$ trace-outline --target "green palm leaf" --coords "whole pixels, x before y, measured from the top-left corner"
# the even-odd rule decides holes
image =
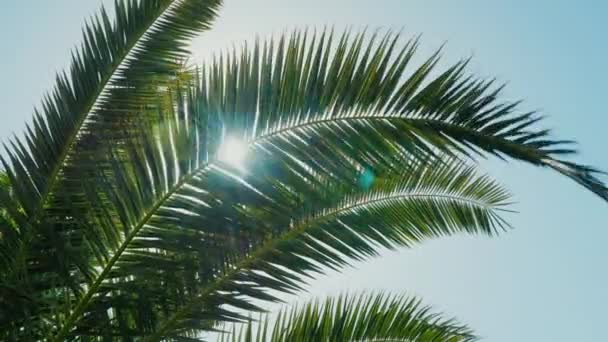
[[[116,121],[118,112],[123,116],[140,112],[139,108],[148,101],[147,96],[156,96],[157,92],[146,87],[149,82],[165,78],[175,75],[181,65],[179,60],[188,57],[187,40],[208,27],[215,15],[221,0],[172,0],[126,1],[120,0],[115,2],[115,20],[111,20],[104,9],[84,27],[82,48],[74,52],[69,72],[58,75],[55,88],[51,94],[45,98],[41,111],[35,113],[33,124],[28,127],[24,141],[14,140],[11,149],[7,149],[11,163],[5,163],[9,175],[13,180],[15,190],[26,212],[31,215],[40,211],[53,187],[61,177],[67,164],[72,164],[77,157],[77,152],[88,151],[93,138],[99,134],[99,124]]]
[[[290,153],[306,153],[313,158],[346,155],[373,169],[375,161],[397,151],[415,153],[419,150],[428,151],[429,145],[448,153],[458,152],[472,157],[478,153],[485,152],[502,157],[507,157],[554,169],[581,184],[604,199],[608,199],[608,190],[596,176],[599,172],[590,167],[567,161],[561,158],[574,152],[569,141],[552,139],[548,130],[536,128],[541,118],[536,113],[518,113],[518,103],[506,103],[499,100],[502,86],[495,86],[493,81],[479,80],[465,74],[467,61],[460,62],[441,72],[436,71],[440,53],[435,54],[415,69],[410,66],[418,41],[410,41],[399,48],[399,36],[388,33],[379,40],[375,34],[368,39],[365,33],[354,36],[345,33],[335,43],[332,31],[309,35],[305,32],[296,32],[290,36],[272,41],[223,56],[208,65],[201,81],[202,102],[207,110],[223,114],[222,121],[229,131],[239,131],[260,145],[286,144]],[[282,153],[278,147],[272,146],[276,153]],[[322,165],[326,159],[317,162]]]
[[[41,297],[56,292],[55,288],[65,286],[78,289],[77,271],[85,278],[90,278],[92,272],[85,257],[78,250],[84,238],[73,230],[82,223],[64,219],[84,209],[79,180],[86,174],[85,170],[99,166],[100,160],[91,164],[91,160],[101,144],[112,143],[109,137],[120,138],[114,133],[129,134],[128,122],[141,113],[141,109],[158,91],[158,87],[173,78],[181,67],[180,60],[188,56],[187,43],[189,39],[209,26],[220,4],[220,0],[158,0],[132,1],[120,0],[115,2],[115,17],[112,21],[103,9],[83,30],[84,39],[80,49],[73,53],[69,72],[58,74],[55,88],[44,100],[41,109],[35,113],[33,123],[28,126],[24,139],[14,139],[7,150],[7,160],[2,160],[21,211],[13,220],[18,222],[18,243],[11,245],[9,269],[12,278],[19,278],[24,292],[39,292]],[[53,286],[48,279],[60,275]],[[31,254],[31,249],[42,250]]]
[[[311,188],[304,182],[279,185],[293,187],[290,192],[298,195],[294,198],[285,197],[278,201],[281,205],[273,208],[271,202],[262,208],[247,206],[250,212],[241,220],[249,223],[240,227],[236,225],[231,231],[214,233],[221,239],[248,242],[235,247],[233,253],[228,253],[230,244],[222,244],[224,258],[217,264],[221,274],[199,288],[199,292],[158,328],[150,341],[172,331],[188,331],[195,328],[199,318],[212,316],[218,303],[246,310],[257,310],[249,301],[253,299],[264,300],[276,300],[267,290],[290,293],[302,289],[308,278],[327,268],[340,269],[349,264],[349,260],[360,260],[376,255],[378,248],[393,248],[397,246],[410,246],[429,238],[460,233],[493,235],[507,226],[498,214],[509,195],[487,177],[476,177],[472,169],[457,163],[450,165],[436,163],[420,167],[418,171],[381,179],[369,190],[356,190],[343,184],[325,184]],[[231,315],[225,309],[223,313],[226,317],[240,319],[236,311]],[[190,227],[186,222],[181,222],[179,227],[196,229],[196,223]],[[301,202],[300,195],[309,201],[316,199],[315,204]],[[284,204],[292,202],[294,207],[286,212]],[[262,184],[255,183],[255,189],[267,188]],[[173,334],[165,337],[178,338]]]
[[[380,294],[373,294],[341,296],[335,298],[329,298],[321,302],[316,301],[282,311],[273,323],[267,318],[256,327],[251,322],[243,327],[239,333],[222,334],[220,341],[224,342],[303,341],[392,341],[396,342],[425,341],[460,342],[477,340],[468,327],[459,324],[453,319],[445,319],[441,315],[431,312],[431,308],[422,306],[417,298]]]

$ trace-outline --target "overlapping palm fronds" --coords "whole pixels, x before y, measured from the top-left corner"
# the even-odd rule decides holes
[[[44,99],[41,109],[35,113],[33,123],[28,126],[24,139],[14,139],[6,151],[8,160],[2,162],[11,181],[15,200],[19,201],[20,213],[13,218],[18,224],[19,249],[12,254],[11,268],[1,271],[9,273],[13,279],[20,279],[20,286],[24,292],[53,292],[54,285],[49,287],[49,278],[61,273],[58,286],[66,286],[76,269],[85,277],[89,277],[90,269],[86,269],[86,259],[69,249],[77,248],[62,240],[67,239],[78,245],[80,237],[69,233],[77,223],[65,222],[71,210],[82,202],[80,181],[86,174],[85,170],[95,167],[88,156],[95,155],[96,145],[109,143],[111,138],[128,130],[129,117],[138,114],[157,90],[148,86],[152,82],[160,86],[181,67],[180,60],[188,56],[187,44],[191,38],[209,26],[220,4],[220,0],[156,0],[134,1],[118,0],[115,4],[113,20],[103,10],[83,28],[84,39],[81,48],[73,53],[69,72],[59,74],[53,91]],[[62,270],[56,267],[65,263]],[[38,285],[38,279],[25,278],[43,278]]]
[[[108,321],[101,331],[87,331],[92,335],[107,333],[122,334],[119,327],[113,327],[109,309],[116,315],[125,318],[124,329],[134,335],[145,335],[150,340],[194,336],[218,322],[244,319],[238,310],[258,310],[252,300],[277,300],[266,291],[271,289],[288,293],[301,289],[307,280],[301,276],[323,271],[322,266],[336,268],[346,265],[349,259],[360,260],[375,254],[379,247],[408,246],[425,239],[462,232],[477,234],[492,234],[506,226],[498,214],[509,195],[489,178],[476,176],[473,168],[444,159],[433,162],[403,161],[401,165],[409,165],[403,172],[380,175],[371,187],[353,187],[357,180],[337,179],[328,173],[316,171],[299,163],[289,164],[282,159],[252,158],[245,174],[219,161],[209,162],[198,148],[213,143],[200,141],[199,137],[213,137],[205,125],[196,124],[209,112],[203,111],[200,118],[193,111],[192,122],[172,113],[157,125],[141,128],[148,133],[125,149],[129,163],[121,164],[121,158],[114,158],[114,169],[104,186],[110,206],[101,212],[96,222],[103,232],[117,225],[123,233],[95,251],[101,271],[77,307],[84,318],[76,332],[98,327],[100,321]]]
[[[439,52],[415,66],[416,40],[402,42],[399,35],[314,33],[298,32],[220,56],[191,74],[180,63],[187,54],[187,39],[209,27],[220,1],[204,0],[125,1],[116,1],[116,18],[112,21],[104,12],[85,29],[85,42],[74,59],[69,76],[59,76],[57,90],[47,99],[22,142],[15,140],[9,151],[5,174],[0,179],[0,276],[0,338],[28,340],[196,340],[222,322],[247,320],[244,311],[260,311],[258,303],[277,300],[277,293],[292,293],[304,289],[308,278],[329,268],[337,269],[375,255],[383,248],[409,247],[428,239],[460,233],[494,235],[508,226],[501,215],[510,195],[490,177],[477,175],[473,162],[478,155],[491,154],[554,168],[607,200],[608,191],[592,168],[561,159],[574,152],[565,141],[553,139],[546,130],[537,128],[539,117],[533,113],[520,113],[517,104],[500,102],[501,86],[466,75],[466,60],[438,71]],[[328,302],[326,311],[312,305],[308,313],[288,317],[306,320],[323,315],[353,319],[365,307],[381,315],[408,315],[428,323],[430,318],[414,302],[401,298],[364,297],[361,301]],[[240,140],[248,149],[244,167],[235,167],[221,160],[221,146],[228,139]],[[281,328],[303,338],[303,327],[287,320]],[[469,331],[461,335],[436,337],[443,341],[467,341]],[[385,327],[408,330],[406,323]],[[348,311],[333,311],[338,302]]]
[[[84,38],[81,48],[74,52],[69,72],[58,75],[55,88],[43,102],[42,110],[35,113],[33,124],[28,126],[25,139],[13,141],[8,151],[10,163],[5,164],[8,174],[13,180],[15,191],[28,215],[36,215],[43,207],[54,186],[62,177],[66,177],[64,169],[78,157],[78,152],[88,152],[90,140],[103,141],[109,138],[100,139],[98,130],[103,123],[111,124],[129,115],[138,114],[149,102],[148,95],[157,96],[157,90],[146,86],[153,81],[160,80],[160,85],[167,82],[167,76],[174,77],[181,65],[179,60],[188,56],[187,44],[189,39],[210,26],[221,1],[209,0],[147,0],[143,1],[116,1],[114,10],[116,15],[112,21],[103,9],[84,29]],[[78,149],[80,141],[86,145]]]

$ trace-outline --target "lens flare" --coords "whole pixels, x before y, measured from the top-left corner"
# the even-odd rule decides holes
[[[237,138],[233,137],[226,137],[224,141],[220,147],[218,151],[218,159],[223,162],[239,170],[244,171],[246,156],[247,158],[247,144],[243,141]]]

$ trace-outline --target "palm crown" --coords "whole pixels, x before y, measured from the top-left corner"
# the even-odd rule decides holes
[[[462,233],[494,235],[509,226],[500,215],[507,207],[510,194],[490,177],[476,173],[475,157],[491,154],[554,169],[608,201],[608,191],[593,168],[563,159],[573,152],[569,141],[557,140],[538,126],[539,115],[519,111],[517,103],[500,102],[501,86],[466,74],[467,60],[437,71],[438,52],[416,66],[412,62],[419,40],[403,40],[399,34],[314,32],[300,31],[222,55],[199,68],[183,64],[188,55],[188,39],[209,28],[221,5],[221,0],[116,0],[113,20],[103,10],[86,25],[82,46],[73,53],[69,72],[58,75],[55,88],[44,100],[22,138],[9,142],[0,181],[0,337],[10,340],[194,340],[228,322],[246,322],[249,311],[260,311],[259,301],[276,301],[279,294],[303,290],[308,278],[328,268],[338,269],[377,254],[379,247],[411,246],[428,238]],[[374,294],[313,304],[279,316],[273,328],[247,326],[227,339],[276,341],[339,340],[469,341],[475,338],[468,328],[430,312],[415,299]],[[244,165],[235,165],[222,158],[222,146],[228,140],[241,141],[248,154]]]

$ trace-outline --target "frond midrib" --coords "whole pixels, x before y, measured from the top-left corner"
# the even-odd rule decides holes
[[[503,143],[508,144],[519,149],[522,148],[508,139],[485,135],[464,125],[460,125],[442,120],[408,116],[407,114],[368,114],[362,115],[352,114],[347,116],[337,117],[307,121],[303,122],[276,130],[271,130],[256,137],[251,142],[255,144],[264,142],[278,136],[283,136],[292,131],[333,123],[355,121],[380,120],[403,120],[408,122],[421,123],[429,123],[438,124],[446,127],[464,130],[473,135],[501,141]],[[547,155],[538,155],[538,153],[530,149],[528,152],[535,152],[535,157],[539,158],[543,157],[552,160],[554,159]]]
[[[486,210],[496,210],[491,206],[496,204],[485,203],[481,200],[478,200],[467,198],[463,195],[459,195],[457,192],[453,193],[437,194],[418,192],[413,192],[395,193],[395,194],[382,198],[375,198],[359,203],[343,207],[333,211],[330,215],[335,213],[336,215],[346,211],[352,210],[358,207],[362,207],[378,203],[406,198],[410,199],[417,198],[427,198],[440,199],[453,200],[463,204],[480,207]]]

